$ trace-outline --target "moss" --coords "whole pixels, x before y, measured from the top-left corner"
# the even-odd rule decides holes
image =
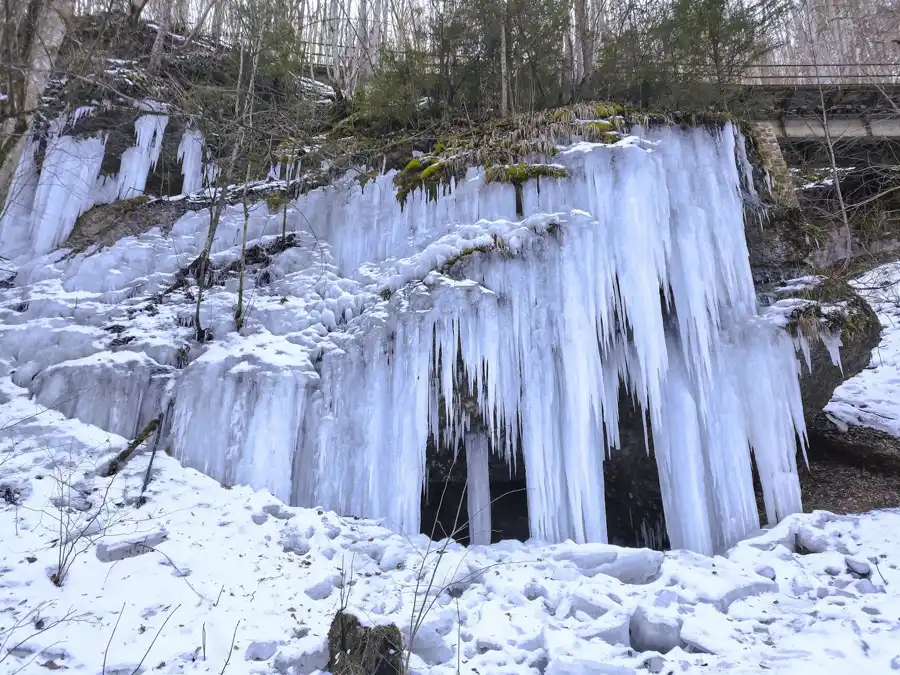
[[[550,118],[555,121],[563,122],[574,121],[575,117],[574,113],[571,109],[565,108],[561,108],[551,111]]]
[[[443,274],[447,274],[452,271],[452,268],[462,260],[467,257],[477,253],[488,253],[493,251],[496,246],[486,244],[463,249],[457,254],[447,259],[438,271]]]
[[[438,142],[435,146],[433,151],[435,155],[440,154],[446,149],[446,145],[442,142]]]
[[[136,208],[149,202],[151,198],[147,195],[140,195],[131,198],[120,200],[117,204],[121,207],[122,212],[127,213],[132,211]]]
[[[611,117],[623,114],[625,111],[624,107],[618,104],[606,103],[599,103],[595,105],[595,114],[599,117]]]
[[[368,183],[376,178],[381,173],[376,170],[370,170],[372,171],[363,172],[359,174],[356,178],[357,182],[359,183],[360,187],[364,189]]]
[[[606,144],[612,144],[616,142],[620,139],[621,120],[610,121],[606,120],[588,122],[584,124],[585,134],[586,139],[596,142],[600,142]]]
[[[432,180],[441,171],[443,167],[443,163],[437,162],[425,167],[418,176],[424,181]]]
[[[608,121],[602,120],[604,121],[596,121],[588,122],[586,126],[598,132],[603,133],[612,131],[616,128],[614,124]]]
[[[269,193],[265,196],[265,200],[268,206],[270,213],[276,213],[282,210],[284,206],[289,200],[288,195],[286,190],[278,190]]]
[[[821,325],[832,331],[840,330],[844,343],[848,345],[855,336],[878,329],[878,318],[861,297],[842,277],[828,277],[815,287],[797,295],[800,297],[815,302],[818,310],[817,316]],[[840,305],[841,311],[822,313],[820,305]]]
[[[558,238],[561,232],[561,224],[555,221],[550,223],[547,227],[547,233],[554,238]]]
[[[458,177],[458,165],[452,162],[442,160],[432,155],[424,158],[411,160],[403,170],[397,173],[394,178],[394,183],[397,188],[397,200],[404,205],[409,194],[417,189],[424,189],[429,200],[436,200],[440,188],[449,189],[454,179]]]
[[[379,296],[386,301],[391,299],[392,293],[391,289],[387,288],[384,288],[386,289],[382,289],[379,293]]]
[[[485,179],[487,183],[500,182],[520,185],[531,179],[538,179],[542,177],[560,179],[568,177],[568,172],[562,167],[544,164],[532,164],[520,163],[515,165],[499,166],[490,166],[485,171]]]

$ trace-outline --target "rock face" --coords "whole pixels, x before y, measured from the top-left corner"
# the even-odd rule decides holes
[[[335,675],[400,675],[404,672],[402,646],[402,638],[399,630],[395,625],[371,627],[363,627],[356,617],[340,610],[336,615],[329,630],[328,637],[329,659],[327,670]]]
[[[832,363],[831,357],[821,340],[810,341],[810,369],[805,371],[800,383],[808,430],[814,433],[818,425],[819,415],[840,383],[860,373],[870,362],[872,351],[878,344],[881,331],[877,315],[858,295],[844,283],[825,283],[817,291],[817,300],[823,304],[842,303],[843,311],[839,327],[841,340],[840,357],[840,367]]]

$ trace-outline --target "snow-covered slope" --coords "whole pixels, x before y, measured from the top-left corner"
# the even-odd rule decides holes
[[[342,518],[321,509],[286,508],[267,493],[240,487],[228,489],[160,452],[154,458],[148,490],[140,497],[151,454],[147,448],[110,479],[98,474],[126,440],[37,406],[7,380],[2,385],[0,475],[0,673],[40,673],[62,668],[81,673],[313,673],[327,664],[327,629],[335,612],[343,606],[369,624],[396,623],[412,651],[413,673],[514,674],[758,673],[885,674],[900,666],[899,512],[840,517],[822,513],[790,517],[775,528],[739,544],[725,556],[709,558],[683,551],[665,553],[595,544],[504,544],[469,547],[396,534],[371,521]],[[50,582],[62,559],[65,573],[60,588]]]
[[[882,328],[881,342],[873,352],[870,366],[858,375],[842,383],[835,391],[831,401],[825,409],[826,413],[839,424],[869,427],[900,437],[900,263],[894,262],[879,267],[864,274],[853,283],[861,294],[877,312]]]

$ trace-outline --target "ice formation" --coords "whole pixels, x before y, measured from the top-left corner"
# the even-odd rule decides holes
[[[728,127],[723,133],[655,131],[651,148],[577,145],[558,156],[571,178],[525,185],[523,197],[526,212],[561,215],[545,222],[541,237],[511,231],[503,243],[514,255],[473,256],[464,269],[468,284],[442,278],[431,286],[408,284],[382,330],[362,318],[354,344],[325,354],[320,369],[322,393],[314,437],[303,444],[302,455],[317,445],[316,485],[308,493],[294,485],[295,502],[327,504],[345,512],[379,515],[403,529],[416,529],[427,436],[438,432],[438,406],[444,404],[449,434],[459,439],[469,424],[469,413],[455,405],[453,392],[464,389],[475,399],[491,434],[493,451],[513,460],[517,436],[521,440],[526,469],[532,535],[546,540],[606,541],[602,458],[618,446],[619,383],[624,382],[650,422],[672,545],[705,552],[722,549],[759,525],[752,484],[751,447],[761,477],[768,518],[773,522],[801,509],[795,459],[797,434],[805,433],[798,384],[799,367],[789,335],[758,318],[746,246],[734,131]],[[483,217],[513,220],[512,186],[484,184],[479,171],[472,171],[468,181],[436,205],[414,201],[411,218],[384,199],[370,211],[376,214],[363,236],[406,254],[409,235]],[[348,234],[360,230],[350,227],[332,240],[337,261],[355,260],[362,245]]]
[[[140,116],[135,122],[136,145],[123,153],[119,171],[116,182],[118,199],[127,199],[143,195],[148,174],[156,166],[162,146],[164,131],[169,118],[158,109],[152,109],[150,114]]]
[[[487,545],[491,543],[491,504],[489,470],[489,439],[484,433],[468,433],[465,440],[467,475],[468,479],[467,492],[468,521],[471,543],[477,545]]]
[[[129,407],[112,415],[78,412],[123,434],[146,419],[148,400],[171,412],[166,421],[167,443],[178,458],[225,483],[248,483],[298,505],[320,505],[343,513],[380,518],[397,531],[418,532],[428,437],[438,437],[442,447],[464,448],[469,467],[469,513],[475,543],[490,540],[489,453],[515,463],[520,448],[525,462],[531,535],[544,540],[606,541],[603,459],[619,447],[619,402],[623,392],[644,412],[646,432],[657,459],[670,544],[706,553],[721,550],[758,526],[751,465],[758,469],[770,522],[801,509],[795,458],[797,439],[805,437],[794,343],[778,325],[758,315],[744,234],[743,199],[751,193],[741,134],[728,125],[720,130],[643,129],[613,146],[576,142],[552,158],[568,171],[568,178],[530,181],[520,189],[524,218],[518,216],[513,185],[487,182],[476,167],[434,202],[418,191],[400,206],[389,173],[363,186],[350,179],[299,197],[288,208],[288,229],[298,237],[295,246],[272,256],[263,276],[248,281],[251,308],[241,335],[234,333],[235,282],[208,291],[200,319],[217,337],[211,345],[194,346],[185,368],[194,308],[187,302],[152,300],[153,314],[132,319],[125,310],[162,292],[199,252],[205,239],[208,213],[187,213],[167,235],[155,230],[54,266],[47,259],[20,267],[17,283],[39,286],[18,322],[60,311],[47,296],[49,285],[95,302],[70,313],[93,326],[120,321],[131,341],[120,348],[153,356],[139,365],[147,395],[131,396],[122,364],[73,370],[55,364],[84,356],[84,337],[60,332],[58,361],[19,341],[16,356],[42,400],[59,397],[76,384],[103,389],[96,405]],[[237,258],[244,222],[243,209],[230,206],[223,216],[213,246],[213,265],[222,270]],[[272,243],[283,221],[262,203],[252,207],[247,227],[250,242]],[[185,176],[196,177],[195,149],[184,148]],[[136,147],[152,148],[146,128]]]
[[[183,184],[181,194],[189,195],[200,190],[204,187],[204,166],[203,157],[205,142],[202,133],[195,129],[187,128],[184,132],[177,151],[177,157],[182,163]]]
[[[85,138],[60,135],[60,129],[67,120],[65,115],[51,123],[44,158],[39,172],[35,159],[38,143],[35,139],[29,138],[11,184],[0,223],[0,254],[11,256],[27,253],[38,254],[49,252],[61,244],[68,236],[78,217],[93,205],[93,189],[104,156],[106,139],[102,136]]]
[[[81,118],[95,113],[93,106],[82,106],[51,121],[43,132],[46,148],[40,166],[35,161],[41,142],[33,133],[28,140],[21,159],[16,169],[0,220],[0,254],[9,257],[47,253],[61,245],[71,233],[79,216],[93,206],[143,195],[148,176],[158,161],[168,120],[163,105],[146,100],[137,106],[145,113],[134,121],[136,144],[121,155],[119,173],[113,176],[100,175],[106,148],[106,133],[84,138],[66,134]],[[198,152],[195,142],[186,150],[184,172],[195,182],[215,175],[199,159],[202,149],[202,135]]]

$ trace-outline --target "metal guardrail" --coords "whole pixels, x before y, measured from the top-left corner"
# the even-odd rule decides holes
[[[742,85],[819,85],[834,86],[844,84],[851,85],[874,84],[900,84],[900,63],[880,63],[850,64],[846,63],[832,64],[799,63],[759,64],[749,67],[745,75],[741,80]]]

